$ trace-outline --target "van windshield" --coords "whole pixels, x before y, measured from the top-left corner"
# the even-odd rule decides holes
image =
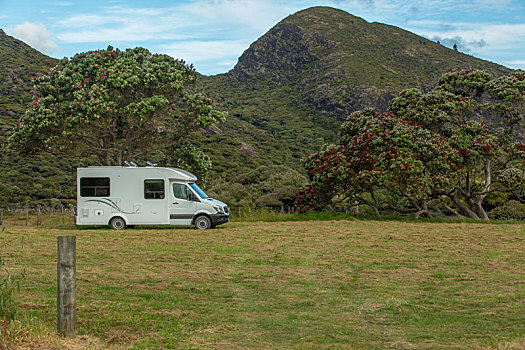
[[[203,190],[198,187],[195,183],[189,183],[189,186],[203,199],[207,199],[208,197]]]

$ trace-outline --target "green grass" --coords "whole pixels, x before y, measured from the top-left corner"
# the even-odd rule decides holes
[[[12,273],[24,269],[26,273],[19,296],[22,325],[33,335],[19,340],[42,348],[42,334],[51,334],[55,326],[56,294],[56,235],[77,234],[78,334],[80,343],[88,341],[91,348],[131,348],[135,349],[188,348],[289,348],[426,349],[519,348],[525,346],[525,225],[521,224],[437,223],[382,221],[333,221],[232,223],[204,232],[186,229],[136,229],[119,232],[106,229],[76,230],[72,228],[8,227],[0,237],[1,254]],[[56,340],[54,348],[67,348],[72,344]]]
[[[260,221],[265,222],[278,222],[301,221],[319,221],[342,220],[353,220],[352,217],[344,213],[332,211],[312,212],[302,214],[296,213],[281,213],[264,208],[251,211],[243,211],[240,216],[236,213],[232,211],[232,215],[236,214],[231,221],[238,222],[256,222]]]
[[[467,223],[486,224],[490,225],[501,224],[508,225],[513,224],[522,225],[524,221],[506,220],[497,220],[493,219],[489,220],[473,219],[462,217],[455,218],[447,217],[421,218],[415,219],[410,216],[403,216],[385,215],[378,217],[369,214],[356,216],[334,211],[313,211],[305,213],[285,213],[265,208],[249,211],[243,210],[240,216],[234,211],[231,213],[233,222],[277,222],[300,221],[321,221],[344,220],[355,220],[357,219],[371,221],[394,221],[410,223],[442,223],[446,224],[455,223]]]

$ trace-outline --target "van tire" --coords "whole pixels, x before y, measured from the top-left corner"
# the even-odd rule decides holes
[[[199,215],[194,221],[194,225],[195,229],[199,229],[203,230],[212,228],[212,223],[210,218],[204,215]]]
[[[124,219],[120,217],[115,217],[110,220],[110,227],[113,229],[117,230],[121,230],[126,228],[126,223]]]

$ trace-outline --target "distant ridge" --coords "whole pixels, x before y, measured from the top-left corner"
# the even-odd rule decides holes
[[[220,172],[237,172],[239,168],[271,163],[288,164],[300,168],[299,161],[307,153],[327,142],[335,142],[341,122],[354,111],[369,107],[384,111],[391,99],[404,89],[415,87],[425,91],[431,89],[444,73],[456,70],[475,68],[486,70],[494,76],[501,76],[511,71],[506,67],[458,52],[398,27],[380,23],[372,23],[341,10],[329,7],[311,7],[286,17],[251,45],[239,58],[235,67],[227,73],[201,78],[205,92],[214,97],[231,113],[226,125],[221,126],[221,137],[210,135],[207,140],[224,139],[222,146],[207,148]],[[258,157],[243,155],[242,151],[248,144]],[[225,148],[228,158],[224,160]],[[205,148],[209,141],[204,141]]]
[[[303,99],[321,110],[334,113],[337,118],[343,120],[349,112],[366,107],[373,106],[382,110],[386,108],[387,103],[396,93],[405,88],[417,87],[423,90],[429,90],[443,73],[454,70],[473,68],[483,69],[496,76],[510,72],[508,68],[461,53],[397,27],[380,23],[370,23],[339,9],[327,7],[313,7],[298,12],[285,18],[249,47],[240,57],[236,66],[228,75],[241,83],[263,76],[280,83],[291,84],[301,93]]]
[[[1,141],[7,130],[7,125],[13,126],[15,120],[25,109],[25,105],[29,98],[31,90],[31,77],[48,71],[51,67],[55,66],[58,61],[39,52],[23,42],[8,35],[0,28],[0,115]]]

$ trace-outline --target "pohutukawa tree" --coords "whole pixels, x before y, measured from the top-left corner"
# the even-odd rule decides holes
[[[213,99],[190,90],[196,79],[196,73],[192,66],[166,55],[152,54],[144,48],[129,49],[125,51],[115,50],[110,46],[105,50],[92,51],[78,54],[70,59],[65,58],[47,74],[33,78],[34,100],[29,106],[9,140],[10,145],[26,152],[39,149],[79,156],[95,156],[101,165],[121,165],[125,161],[183,141],[192,130],[225,120],[226,114],[213,108]]]
[[[500,192],[525,201],[525,144],[516,140],[516,133],[525,113],[525,71],[515,71],[507,76],[494,79],[484,72],[475,69],[444,75],[433,90],[425,94],[416,89],[403,90],[390,104],[388,113],[380,114],[372,110],[353,113],[342,126],[339,144],[329,146],[307,157],[304,163],[312,182],[300,192],[297,202],[301,210],[325,206],[335,201],[344,202],[348,205],[369,205],[378,216],[383,209],[403,213],[413,213],[417,216],[451,215],[488,219],[484,204],[485,198],[493,192]],[[493,125],[489,128],[478,121],[482,116],[486,120],[498,121],[498,125]]]

